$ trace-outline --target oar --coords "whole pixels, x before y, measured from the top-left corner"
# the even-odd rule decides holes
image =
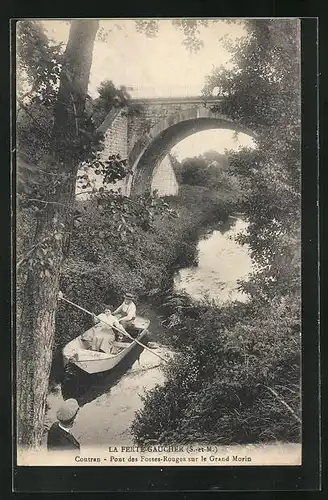
[[[158,357],[167,363],[167,359],[166,359],[155,352],[127,333],[120,330],[116,327],[111,325],[105,321],[103,320],[99,320],[109,326],[120,333],[123,334],[129,338],[133,341],[134,341],[142,347]],[[59,299],[63,300],[93,317],[96,317],[96,315],[80,306],[69,300],[64,297],[60,291],[59,295]]]

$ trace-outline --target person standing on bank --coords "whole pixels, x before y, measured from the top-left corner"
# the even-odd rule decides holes
[[[136,317],[136,306],[133,300],[134,296],[130,293],[126,293],[124,296],[124,300],[122,304],[115,310],[113,314],[117,317],[122,326],[126,329],[128,327],[133,327],[133,322]]]
[[[51,427],[48,432],[47,443],[47,447],[48,451],[80,451],[80,444],[71,433],[71,429],[74,424],[79,408],[78,402],[74,399],[66,399],[57,412],[57,420]]]

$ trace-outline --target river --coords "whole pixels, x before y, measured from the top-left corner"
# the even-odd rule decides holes
[[[238,280],[242,279],[246,279],[252,268],[252,262],[246,245],[242,246],[235,241],[235,236],[247,228],[247,223],[240,218],[234,217],[230,217],[227,224],[222,227],[211,231],[199,240],[197,247],[198,252],[197,265],[179,270],[175,275],[174,284],[175,291],[183,291],[196,300],[202,300],[206,298],[217,303],[222,303],[233,300],[246,301],[248,297],[244,293],[238,290]]]
[[[48,398],[48,410],[46,416],[46,429],[56,418],[56,412],[63,399],[73,397],[78,400],[81,408],[73,430],[74,434],[83,446],[96,446],[105,443],[126,445],[133,444],[133,438],[130,432],[130,427],[136,411],[142,407],[142,395],[156,385],[165,382],[160,359],[151,353],[138,347],[113,373],[105,374],[82,376],[65,379],[65,383],[54,387]],[[198,264],[192,267],[181,269],[174,276],[174,289],[178,292],[183,290],[196,300],[200,300],[206,297],[219,303],[235,300],[245,301],[248,297],[238,290],[238,279],[245,279],[252,268],[252,264],[247,247],[243,247],[234,240],[235,235],[246,228],[246,224],[241,218],[231,217],[227,224],[212,229],[199,239],[197,248],[198,252]],[[163,330],[155,311],[147,307],[151,323],[150,331]],[[167,350],[159,345],[154,351],[166,355]],[[299,453],[299,448],[291,448],[294,455]],[[243,447],[237,447],[235,452],[242,452]]]

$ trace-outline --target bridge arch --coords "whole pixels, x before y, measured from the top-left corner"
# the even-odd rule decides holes
[[[128,160],[133,172],[130,193],[132,197],[151,189],[152,178],[155,170],[164,158],[174,146],[182,140],[191,135],[200,131],[212,129],[228,129],[247,134],[256,139],[256,134],[248,128],[226,116],[219,113],[212,112],[210,109],[204,106],[187,109],[175,114],[169,115],[153,125],[150,130],[139,138],[130,152]]]

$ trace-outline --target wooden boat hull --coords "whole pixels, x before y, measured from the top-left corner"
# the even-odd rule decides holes
[[[138,345],[135,340],[130,343],[115,342],[114,346],[122,350],[116,354],[108,354],[101,352],[88,350],[83,348],[83,344],[80,335],[65,346],[62,350],[64,366],[71,363],[87,373],[92,374],[106,372],[112,370]],[[136,339],[142,342],[146,335],[149,322],[147,319],[138,316],[134,322],[134,326],[141,330]]]

